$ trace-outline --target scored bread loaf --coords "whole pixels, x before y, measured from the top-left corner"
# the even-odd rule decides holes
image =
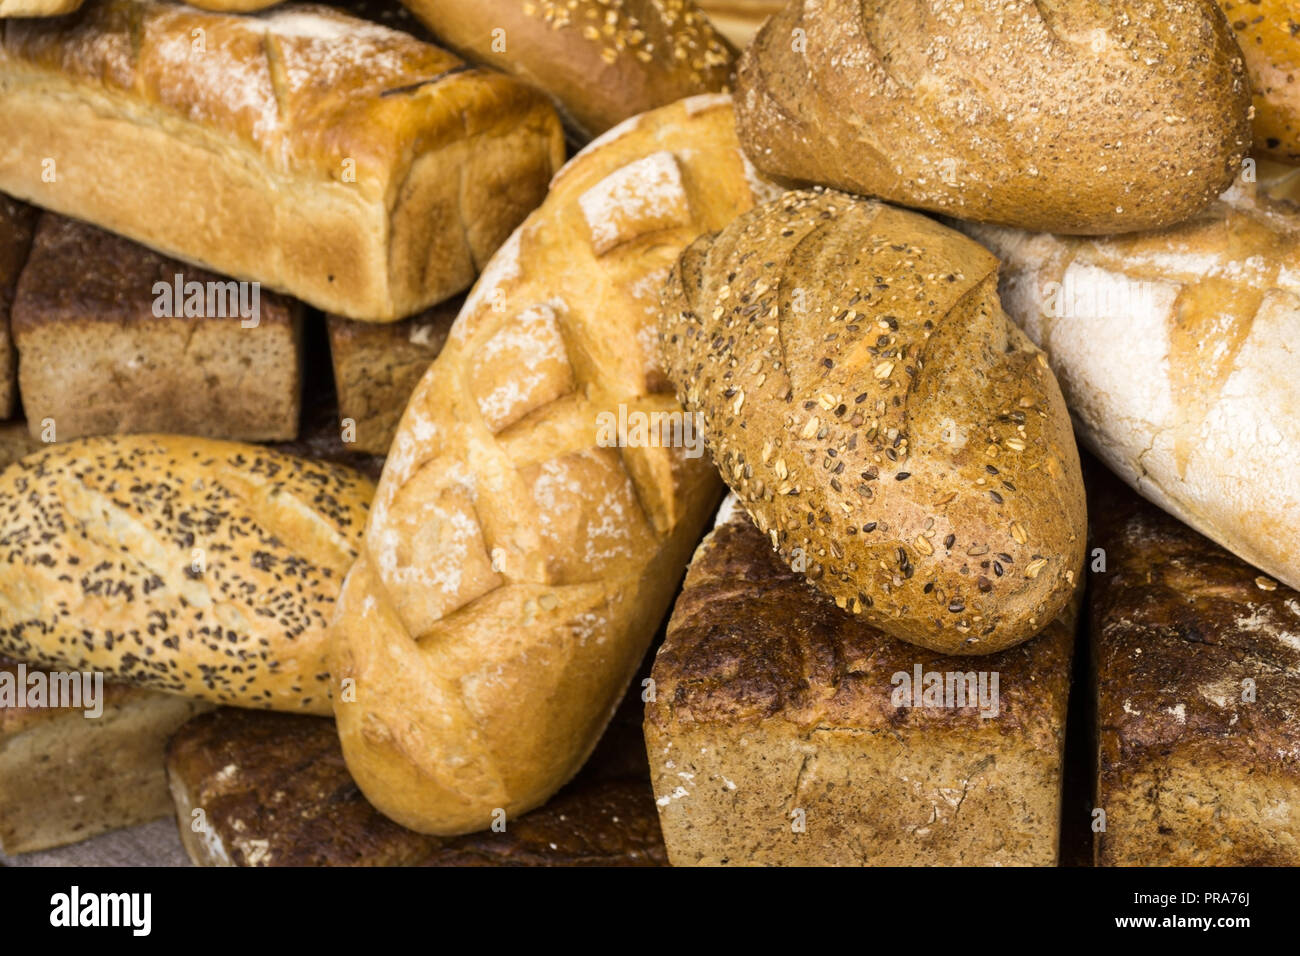
[[[921,215],[831,191],[791,192],[740,217],[718,235],[701,237],[684,252],[663,293],[662,337],[666,368],[687,411],[698,414],[715,463],[783,560],[850,611],[895,637],[949,654],[980,654],[1002,650],[1039,632],[1066,607],[1081,572],[1087,530],[1080,466],[1064,400],[1043,356],[1005,316],[996,297],[997,261],[977,244]]]
[[[727,89],[735,53],[691,0],[403,0],[437,37],[467,58],[501,69],[547,93],[575,135],[584,142],[630,117],[692,95]]]
[[[18,394],[16,354],[11,336],[11,312],[15,290],[24,264],[29,254],[37,215],[37,210],[0,193],[0,419],[6,419],[14,414]]]
[[[52,422],[57,441],[99,434],[163,432],[246,441],[293,439],[298,430],[302,381],[302,311],[300,303],[268,291],[263,293],[160,255],[133,242],[78,221],[49,213],[42,216],[13,301],[12,330],[19,357],[19,380],[25,413],[34,436],[45,434]]]
[[[1105,825],[1093,838],[1096,864],[1114,866],[1300,866],[1300,593],[1282,586],[1140,499],[1107,475],[1089,484],[1093,544],[1105,552],[1105,568],[1090,575],[1092,644],[1097,748],[1096,808],[1105,812]]]
[[[1300,163],[1300,9],[1294,0],[1218,0],[1236,36],[1250,74],[1254,111],[1254,149],[1259,154],[1283,162]]]
[[[1205,535],[1292,587],[1300,587],[1300,390],[1294,342],[1300,341],[1300,209],[1255,194],[1242,184],[1182,226],[1154,233],[1085,240],[971,225],[960,226],[1003,259],[1002,298],[1008,312],[1047,353],[1072,412],[1080,439],[1131,486]]]
[[[1175,224],[1213,200],[1233,180],[1250,145],[1249,85],[1240,52],[1215,0],[964,0],[795,0],[767,22],[738,64],[736,103],[740,138],[756,167],[770,175],[824,185],[966,219],[1065,233],[1113,233]]]
[[[445,347],[412,396],[393,443],[361,551],[341,593],[333,629],[331,671],[339,691],[347,680],[353,700],[339,692],[335,711],[347,764],[365,795],[383,813],[417,831],[447,835],[486,828],[499,810],[512,817],[542,803],[579,769],[606,724],[671,599],[672,591],[720,489],[709,462],[672,440],[625,442],[609,418],[680,413],[661,368],[655,335],[658,289],[682,248],[700,232],[721,227],[768,189],[751,174],[736,141],[729,97],[698,96],[635,118],[595,142],[560,171],[545,202],[498,252],[464,306]]]
[[[60,443],[15,462],[0,475],[0,652],[49,667],[102,671],[111,679],[218,703],[314,713],[330,712],[325,638],[334,600],[359,543],[374,487],[368,480],[342,466],[299,460],[258,446],[174,436],[121,436]]]
[[[467,67],[459,58],[402,33],[323,7],[293,4],[248,17],[211,13],[169,2],[102,0],[66,18],[4,22],[0,56],[0,188],[236,279],[258,281],[324,309],[360,319],[393,321],[465,289],[502,240],[544,196],[548,180],[563,159],[563,135],[555,112],[540,94],[503,75]]]
[[[896,641],[835,605],[780,562],[733,497],[693,559],[652,670],[653,694],[644,714],[646,745],[669,858],[674,865],[1053,865],[1057,859],[1066,710],[1077,600],[1031,642],[979,659],[942,656]]]

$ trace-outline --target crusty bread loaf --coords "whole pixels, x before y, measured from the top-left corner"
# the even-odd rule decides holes
[[[351,423],[351,443],[357,451],[380,455],[386,454],[412,391],[443,346],[463,302],[459,296],[400,322],[383,324],[362,322],[334,315],[327,316],[329,342],[341,424]]]
[[[1282,586],[1112,482],[1099,481],[1089,488],[1094,545],[1105,550],[1105,571],[1091,575],[1091,627],[1098,755],[1095,806],[1105,812],[1104,827],[1093,839],[1097,864],[1117,866],[1300,866],[1300,597],[1300,593]]]
[[[334,680],[352,682],[355,703],[338,696],[335,709],[348,768],[376,808],[415,830],[446,835],[486,828],[499,808],[511,818],[543,802],[574,774],[595,744],[655,630],[720,487],[710,464],[679,446],[622,443],[601,417],[678,411],[661,368],[655,333],[659,287],[682,248],[701,231],[721,227],[767,188],[752,178],[735,139],[730,99],[714,95],[691,98],[626,122],[586,149],[558,174],[547,200],[503,246],[470,295],[444,349],[412,396],[389,455],[362,551],[340,595],[332,640]]]
[[[414,313],[465,288],[512,228],[539,202],[563,156],[562,130],[550,105],[536,92],[500,74],[468,68],[460,59],[409,36],[323,7],[289,5],[249,17],[209,13],[169,2],[101,0],[66,18],[4,22],[0,70],[0,188],[226,275],[285,291],[321,308],[362,319],[391,320]]]
[[[26,853],[81,841],[97,834],[167,816],[172,812],[164,771],[163,754],[167,737],[189,719],[212,706],[202,702],[105,681],[92,702],[84,698],[75,706],[64,700],[24,701],[21,706],[0,697],[0,850],[7,854]],[[55,687],[68,675],[34,675],[36,669],[0,658],[0,680],[14,680],[16,688]]]
[[[57,441],[102,434],[161,432],[248,441],[287,440],[297,436],[302,382],[302,308],[295,300],[239,284],[169,258],[83,222],[48,213],[42,216],[13,301],[12,334],[20,357],[19,378],[24,410],[34,437],[43,435],[52,421]]]
[[[1249,87],[1241,54],[1215,0],[964,0],[795,0],[767,23],[739,61],[736,98],[739,135],[755,165],[767,174],[835,187],[965,219],[1064,233],[1113,233],[1175,224],[1203,207],[1231,183],[1250,144]]]
[[[14,292],[30,249],[37,212],[32,207],[0,194],[0,419],[6,419],[14,414],[18,394],[16,354],[12,340],[10,323]]]
[[[578,140],[590,139],[630,117],[691,95],[724,90],[729,83],[734,52],[691,0],[411,0],[403,1],[441,40],[469,59],[499,68],[547,92]]]
[[[742,216],[717,235],[702,237],[685,251],[663,294],[662,335],[666,368],[688,412],[698,413],[716,465],[783,559],[843,606],[895,637],[947,653],[976,654],[999,651],[1039,633],[1067,604],[1081,574],[1086,533],[1082,479],[1066,406],[1043,356],[1005,316],[997,300],[996,260],[974,243],[920,215],[831,191],[791,192]]]
[[[1255,150],[1263,155],[1282,162],[1300,163],[1300,9],[1294,0],[1218,0],[1226,15],[1243,53],[1250,77],[1255,111],[1253,121]]]
[[[699,4],[716,28],[738,48],[743,49],[748,45],[767,18],[781,10],[786,4],[786,0],[698,0]]]
[[[1294,342],[1300,341],[1300,209],[1254,196],[1242,185],[1182,226],[1160,232],[1087,241],[978,226],[963,226],[1003,260],[1002,299],[1010,315],[1046,350],[1068,401],[1081,440],[1136,490],[1249,562],[1293,586],[1300,587],[1300,383]]]
[[[328,714],[325,631],[342,579],[355,555],[373,491],[370,481],[343,467],[297,459],[257,446],[171,436],[122,436],[60,443],[9,466],[0,479],[0,652],[51,667],[102,671],[112,679],[219,703]]]
[[[980,659],[938,656],[892,639],[836,606],[780,562],[742,509],[725,505],[717,527],[697,550],[652,670],[653,694],[645,716],[646,743],[669,859],[675,865],[1053,865],[1057,859],[1065,719],[1077,601],[1032,642]]]

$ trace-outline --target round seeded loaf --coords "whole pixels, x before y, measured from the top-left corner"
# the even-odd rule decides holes
[[[1067,604],[1083,564],[1085,508],[1079,461],[1064,400],[1042,354],[1005,316],[996,297],[997,260],[976,243],[920,215],[829,191],[804,191],[765,204],[687,248],[664,291],[661,329],[667,370],[686,409],[702,414],[704,434],[724,478],[785,561],[844,606],[893,636],[945,653],[990,653],[1018,643],[1040,632]]]

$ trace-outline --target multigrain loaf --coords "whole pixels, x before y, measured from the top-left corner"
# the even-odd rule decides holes
[[[1101,234],[1153,228],[1179,222],[1206,205],[1231,183],[1251,142],[1249,86],[1240,50],[1214,0],[970,0],[795,0],[767,22],[738,65],[736,103],[740,138],[756,167],[770,175],[831,186],[961,218],[1063,233]]]
[[[1153,233],[1085,240],[969,225],[960,226],[1003,259],[1001,294],[1009,315],[1046,351],[1074,417],[1078,436],[1112,469],[1139,492],[1229,550],[1291,586],[1300,587],[1300,387],[1294,342],[1300,341],[1300,208],[1272,201],[1242,183],[1184,225]]]
[[[37,213],[32,207],[0,194],[0,420],[8,418],[14,414],[18,394],[16,354],[11,337],[11,312],[15,288],[30,249]]]
[[[1105,570],[1090,575],[1092,649],[1095,679],[1097,751],[1096,809],[1104,811],[1104,826],[1093,838],[1098,866],[1300,866],[1300,598],[1300,594],[1274,581],[1112,481],[1095,482],[1089,489],[1093,544],[1105,551]]]
[[[1300,9],[1293,0],[1218,0],[1240,45],[1250,77],[1254,110],[1253,123],[1255,152],[1279,161],[1300,164]]]
[[[1053,865],[1057,859],[1065,720],[1077,600],[1031,642],[979,659],[940,656],[892,639],[834,604],[775,558],[763,536],[731,497],[713,530],[695,554],[652,671],[653,695],[645,710],[646,743],[669,860],[675,865]]]
[[[688,413],[698,414],[715,463],[783,560],[846,608],[895,637],[949,654],[990,654],[1040,632],[1067,604],[1081,571],[1086,530],[1079,462],[1064,401],[1043,356],[1004,315],[996,296],[997,261],[980,246],[920,215],[828,190],[789,193],[742,216],[717,235],[702,237],[684,252],[663,293],[662,336],[666,368]]]
[[[342,580],[356,553],[374,488],[370,481],[344,467],[296,459],[258,446],[173,436],[121,436],[59,443],[10,465],[0,476],[0,652],[53,668],[100,671],[111,679],[217,703],[313,713],[330,713],[325,631]]]
[[[67,688],[81,675],[51,674],[0,657],[0,852],[18,854],[66,845],[106,832],[166,816],[173,812],[164,774],[163,753],[167,738],[190,718],[210,708],[209,704],[116,683],[90,680],[80,685],[74,698],[54,697],[49,688]],[[7,691],[21,687],[23,700],[9,699]],[[44,688],[40,702],[30,696],[35,688]]]
[[[412,397],[393,443],[361,551],[340,596],[333,630],[331,671],[338,686],[349,680],[355,701],[337,697],[335,711],[348,768],[375,807],[413,830],[446,835],[486,828],[500,809],[512,818],[542,803],[575,773],[593,747],[652,637],[720,488],[710,464],[672,436],[626,442],[610,419],[680,412],[661,367],[656,336],[659,288],[681,249],[700,232],[721,227],[769,189],[751,174],[736,141],[729,97],[695,97],[630,120],[584,150],[557,176],[547,200],[503,246],[469,297],[445,346]]]
[[[465,288],[504,238],[544,196],[548,180],[564,158],[560,121],[542,95],[501,74],[469,67],[457,57],[407,35],[324,7],[294,4],[247,16],[212,13],[169,2],[101,0],[65,18],[3,22],[0,61],[0,189],[88,221],[178,258],[294,295],[320,308],[363,319],[388,321],[410,315]]]
[[[408,399],[426,370],[443,346],[464,301],[456,297],[400,322],[381,324],[356,321],[333,315],[327,316],[329,343],[341,425],[350,428],[350,442],[357,451],[380,455],[387,453]]]
[[[247,441],[289,440],[297,434],[302,383],[302,308],[296,301],[197,269],[82,222],[49,213],[42,216],[15,294],[12,315],[13,338],[19,354],[19,379],[24,411],[35,437],[47,432],[52,422],[57,441],[102,434],[162,432]]]
[[[733,66],[734,51],[692,0],[411,0],[403,1],[437,36],[467,59],[499,68],[547,93],[578,140],[586,141],[630,117],[692,95],[726,90]]]

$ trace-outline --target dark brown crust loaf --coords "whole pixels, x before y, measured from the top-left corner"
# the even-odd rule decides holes
[[[1300,865],[1300,664],[1300,594],[1277,583],[1106,477],[1093,488],[1093,543],[1105,550],[1106,572],[1091,574],[1091,633],[1097,689],[1098,774],[1096,805],[1107,812],[1107,829],[1094,840],[1099,865]],[[1243,700],[1247,680],[1254,682],[1254,701]]]
[[[1066,606],[1081,571],[1086,532],[1082,479],[1066,407],[1044,357],[1005,316],[996,296],[996,260],[982,247],[920,215],[832,191],[804,191],[767,203],[687,248],[664,289],[661,328],[666,369],[686,410],[700,414],[714,462],[779,553],[838,603],[895,637],[947,653],[993,653],[1035,635]]]
[[[28,255],[37,216],[36,209],[0,193],[0,419],[9,418],[15,411],[17,394],[16,359],[10,328],[10,316],[14,292],[22,269]]]

